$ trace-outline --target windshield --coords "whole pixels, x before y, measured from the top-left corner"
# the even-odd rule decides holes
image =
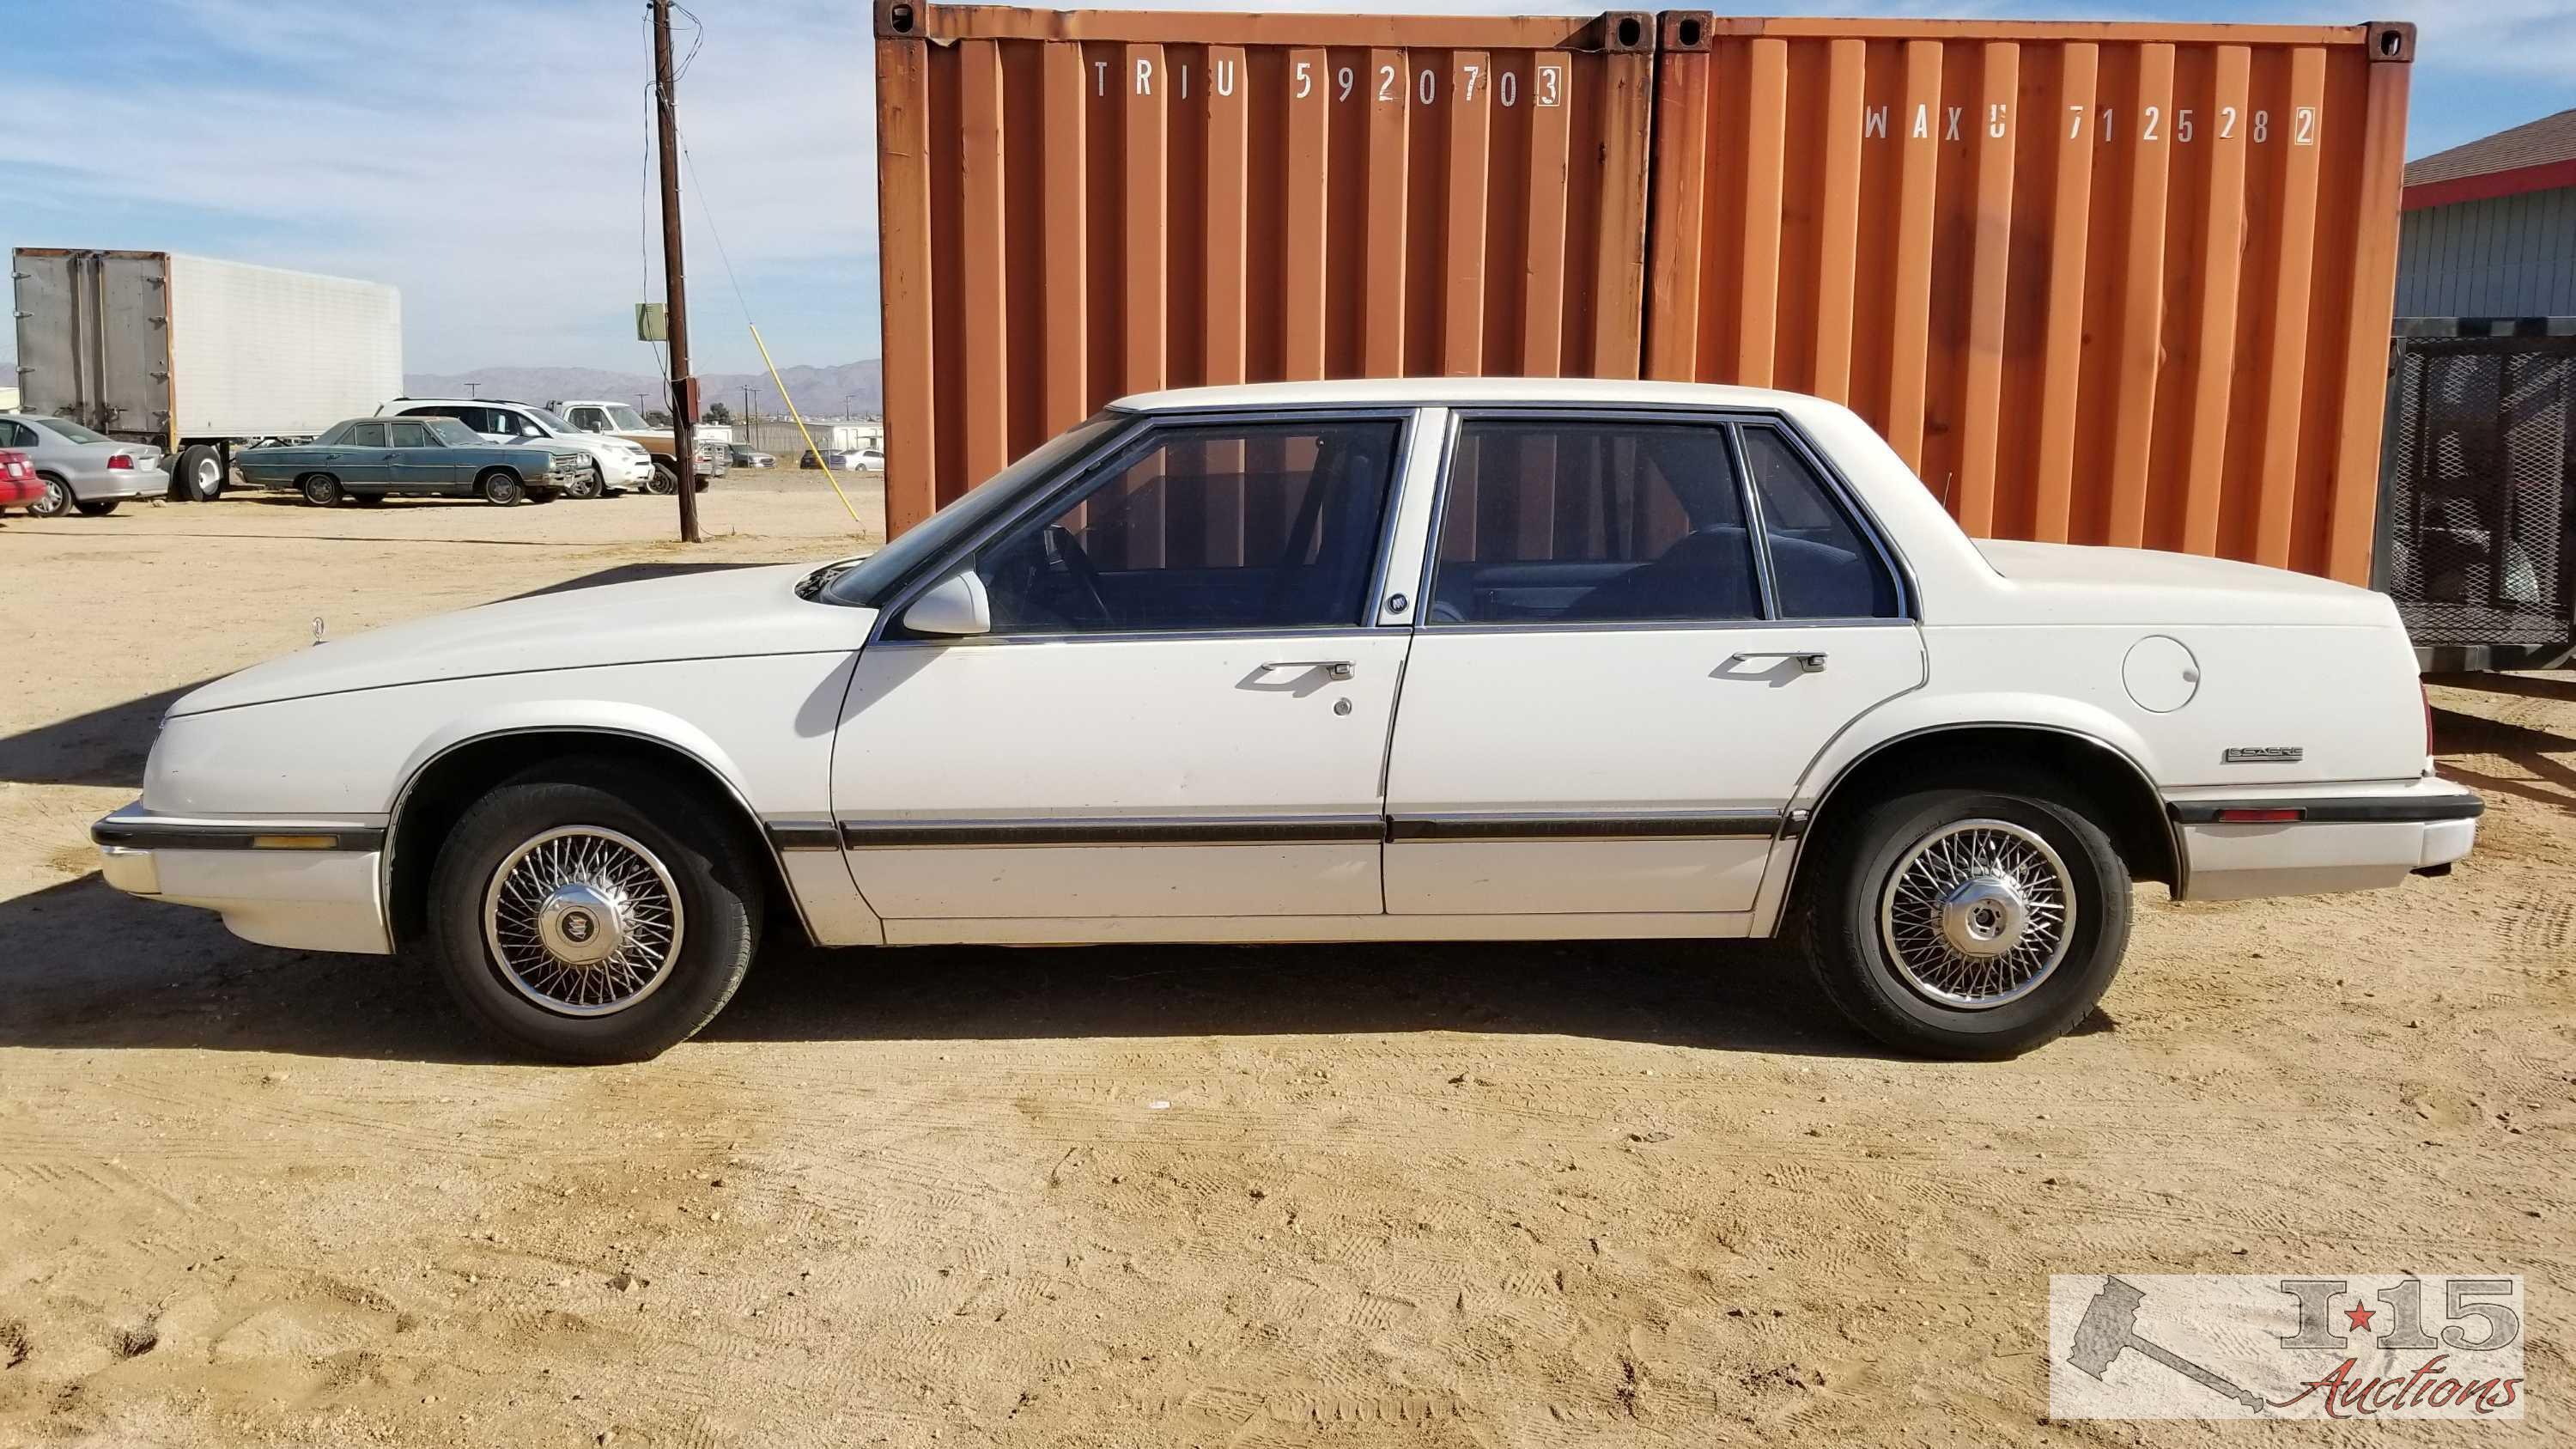
[[[522,409],[527,415],[533,418],[549,431],[558,434],[578,431],[568,420],[548,409],[531,405]]]
[[[621,404],[607,406],[604,410],[609,416],[615,431],[649,431],[649,426],[634,408]]]
[[[1029,491],[1133,418],[1133,414],[1105,410],[1030,452],[855,565],[834,576],[823,588],[821,597],[836,604],[881,606],[912,572],[1017,503]]]
[[[483,438],[459,419],[440,416],[432,416],[421,419],[441,444],[454,447],[474,447],[483,445]]]
[[[40,427],[52,432],[72,442],[86,444],[111,442],[109,438],[69,420],[48,418],[32,420]]]

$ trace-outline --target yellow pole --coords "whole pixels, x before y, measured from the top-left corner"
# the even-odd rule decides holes
[[[854,524],[859,523],[855,510],[835,478],[823,451],[815,446],[811,435],[783,384],[755,325],[746,324],[782,399],[798,429]]]

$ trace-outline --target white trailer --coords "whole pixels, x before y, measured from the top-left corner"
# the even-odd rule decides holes
[[[24,411],[67,417],[115,437],[163,446],[182,495],[209,499],[221,492],[234,446],[263,439],[311,437],[343,418],[367,415],[403,390],[400,293],[389,285],[156,251],[19,248],[12,254],[19,375]]]

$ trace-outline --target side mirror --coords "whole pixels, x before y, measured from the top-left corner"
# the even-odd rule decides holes
[[[924,634],[952,636],[975,636],[989,633],[992,626],[989,600],[985,584],[971,569],[940,581],[921,595],[905,610],[900,623],[908,630]]]

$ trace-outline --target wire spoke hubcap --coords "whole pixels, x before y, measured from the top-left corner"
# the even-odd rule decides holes
[[[2064,861],[2045,839],[2024,826],[1997,819],[1974,819],[1945,825],[1916,844],[1897,863],[1881,896],[1880,923],[1883,944],[1905,985],[1930,1002],[1950,1009],[1983,1010],[2004,1005],[2034,992],[2065,958],[2078,908]]]
[[[683,941],[683,913],[675,880],[661,861],[638,840],[602,826],[568,826],[547,831],[522,844],[496,869],[485,898],[485,938],[497,973],[522,995],[549,1011],[572,1016],[604,1016],[632,1007],[663,985]]]

